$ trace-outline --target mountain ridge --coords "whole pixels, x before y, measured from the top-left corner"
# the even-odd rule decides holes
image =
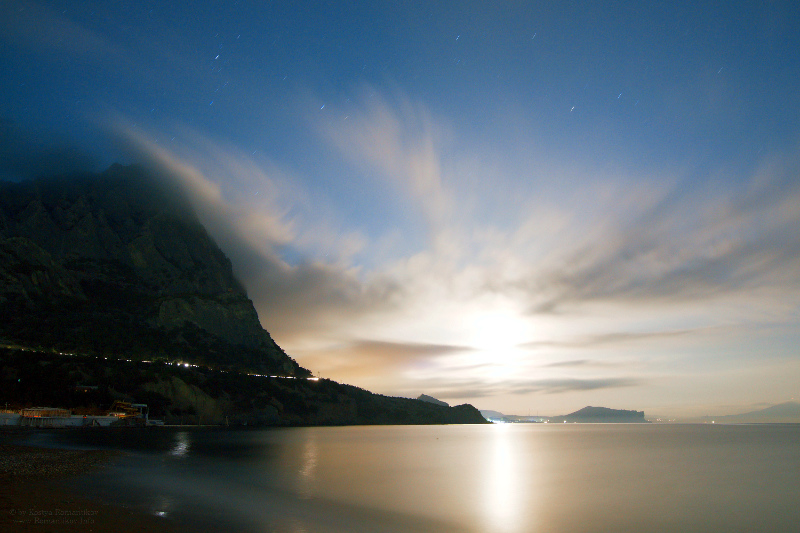
[[[788,401],[761,409],[747,412],[730,415],[710,416],[703,417],[702,421],[707,422],[712,421],[722,423],[800,423],[800,403],[792,401]]]
[[[150,174],[143,167],[114,165],[102,173],[42,178],[24,182],[0,182],[0,377],[0,401],[17,408],[35,405],[52,405],[87,412],[101,411],[115,400],[144,402],[151,406],[151,415],[170,423],[276,425],[411,424],[486,423],[475,408],[467,404],[450,407],[410,399],[383,396],[348,385],[315,378],[282,350],[260,323],[254,305],[234,275],[231,263],[202,226],[178,181]]]
[[[562,423],[646,423],[645,416],[643,411],[613,409],[604,407],[587,406],[583,408],[567,415],[549,418],[549,422]]]
[[[0,184],[0,275],[4,281],[0,301],[12,313],[0,330],[0,337],[21,344],[51,345],[61,350],[112,353],[122,350],[136,358],[157,356],[172,360],[187,359],[207,365],[237,367],[242,370],[293,375],[311,375],[285,354],[261,325],[254,307],[233,273],[231,263],[201,225],[178,185],[168,180],[159,181],[140,167],[115,165],[101,173]],[[247,352],[244,364],[238,364],[231,352]],[[108,331],[118,336],[124,327],[131,333],[120,338],[108,339]],[[71,307],[73,317],[57,312],[58,307]],[[191,350],[192,344],[205,347],[206,356]],[[31,314],[37,318],[37,332],[30,329]]]

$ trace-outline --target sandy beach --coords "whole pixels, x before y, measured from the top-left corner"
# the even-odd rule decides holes
[[[165,533],[184,531],[179,525],[167,519],[149,515],[139,510],[127,508],[122,501],[112,503],[82,496],[72,488],[70,481],[95,469],[102,468],[117,456],[117,452],[102,450],[73,450],[40,448],[9,443],[14,435],[4,434],[0,446],[0,530],[14,532],[131,532],[151,531]]]

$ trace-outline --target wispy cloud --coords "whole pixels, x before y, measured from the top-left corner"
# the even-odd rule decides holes
[[[348,108],[346,120],[340,120],[334,123],[317,121],[317,127],[325,137],[356,165],[377,173],[401,191],[409,195],[420,205],[430,224],[438,228],[446,225],[455,207],[451,192],[444,184],[444,172],[441,149],[446,135],[442,126],[434,121],[424,106],[412,103],[408,98],[401,96],[391,103],[371,89],[367,88],[364,105]]]
[[[800,259],[800,211],[796,207],[800,198],[800,183],[796,180],[800,167],[796,158],[789,157],[768,162],[751,177],[738,184],[714,185],[677,189],[628,223],[609,227],[606,233],[594,242],[582,244],[566,253],[557,268],[535,272],[528,282],[527,290],[538,301],[530,307],[532,312],[551,312],[583,303],[598,302],[627,305],[701,304],[716,299],[733,300],[747,298],[755,305],[760,298],[774,304],[787,297],[794,299],[797,295]]]
[[[572,336],[566,340],[559,340],[551,339],[520,344],[521,349],[535,349],[556,347],[567,348],[595,348],[609,346],[617,346],[630,343],[643,342],[656,342],[701,332],[710,328],[704,328],[700,330],[676,330],[641,332],[617,332],[586,336]],[[558,366],[566,363],[556,363],[549,366]],[[585,362],[585,360],[575,361],[577,363]]]
[[[609,364],[590,359],[579,359],[573,360],[562,361],[541,365],[546,368],[581,368],[603,366],[609,366]]]
[[[435,359],[473,351],[472,347],[464,346],[430,344],[410,342],[394,342],[371,340],[354,340],[354,341],[329,345],[318,348],[303,355],[324,375],[345,375],[363,378],[374,378],[380,376],[386,377],[416,367],[428,367],[436,365]]]
[[[495,382],[487,382],[480,380],[465,380],[453,381],[445,379],[440,382],[432,382],[427,384],[427,390],[436,397],[444,399],[487,398],[494,396],[515,396],[531,394],[557,394],[641,386],[648,384],[644,379],[628,377],[609,377],[588,379],[572,378],[523,379]]]
[[[359,103],[348,106],[343,112],[344,116],[334,121],[314,119],[313,126],[324,140],[339,150],[340,154],[357,168],[381,181],[396,203],[403,205],[410,215],[423,219],[427,234],[424,252],[437,264],[452,263],[463,259],[467,243],[465,238],[470,229],[464,226],[470,219],[471,193],[458,187],[460,176],[455,173],[452,159],[455,155],[449,128],[440,120],[435,119],[425,106],[399,93],[390,99],[368,87],[363,89]]]

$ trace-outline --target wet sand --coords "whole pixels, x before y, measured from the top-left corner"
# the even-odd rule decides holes
[[[168,519],[152,516],[139,510],[127,508],[124,502],[109,502],[82,496],[71,486],[70,481],[95,469],[101,468],[118,456],[117,452],[102,450],[78,450],[48,449],[4,443],[0,443],[0,531],[19,532],[112,532],[129,533],[147,531],[158,533],[169,533],[183,531],[180,525]]]

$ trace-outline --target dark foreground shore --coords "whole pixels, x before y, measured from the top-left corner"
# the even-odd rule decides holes
[[[129,533],[147,531],[158,533],[170,533],[184,530],[179,525],[167,519],[152,516],[138,510],[127,508],[123,502],[110,503],[82,496],[71,487],[70,481],[95,469],[102,468],[117,456],[117,452],[102,450],[79,450],[47,449],[0,442],[0,531],[19,532],[112,532]]]

